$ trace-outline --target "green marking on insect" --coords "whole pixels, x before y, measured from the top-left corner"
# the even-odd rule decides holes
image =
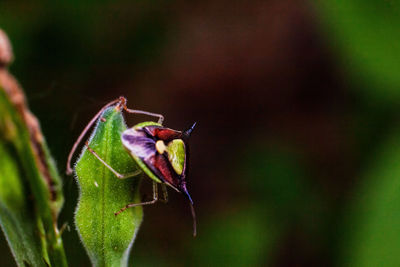
[[[123,109],[128,113],[150,115],[148,116],[158,117],[158,122],[153,122],[149,121],[140,123],[122,132],[121,137],[122,143],[126,150],[132,157],[140,168],[147,176],[153,180],[153,200],[140,203],[129,203],[114,214],[117,215],[131,207],[153,204],[159,200],[157,188],[157,184],[160,183],[165,193],[164,200],[166,201],[166,193],[165,184],[184,194],[190,202],[190,204],[193,220],[193,235],[196,236],[196,218],[192,199],[186,187],[186,181],[188,170],[188,140],[195,126],[196,122],[187,130],[182,132],[161,126],[164,119],[162,115],[139,110],[134,110],[126,108],[126,98],[120,97],[119,99],[112,101],[105,106],[96,114],[85,128],[75,143],[69,155],[67,165],[67,174],[72,174],[73,171],[70,164],[73,155],[77,147],[87,132],[100,116],[100,121],[104,122],[102,115],[103,111],[114,104],[116,109]],[[89,147],[88,142],[85,142],[87,149],[119,179],[123,179],[138,175],[138,173],[120,174],[99,156],[94,150]]]
[[[181,175],[185,166],[186,162],[186,158],[185,153],[186,155],[185,145],[182,139],[174,139],[167,145],[166,149],[168,157],[169,160],[173,168],[178,175]]]

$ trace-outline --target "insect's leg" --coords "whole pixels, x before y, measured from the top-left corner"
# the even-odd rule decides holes
[[[113,105],[119,102],[121,106],[122,105],[125,106],[126,100],[123,96],[119,98],[110,102],[106,105],[102,107],[100,111],[94,116],[84,129],[75,142],[70,152],[68,157],[66,171],[67,175],[71,175],[73,171],[70,164],[72,159],[73,154],[87,132],[91,127],[104,110]]]
[[[89,152],[92,154],[104,165],[112,172],[113,172],[116,177],[120,179],[123,179],[135,176],[141,173],[140,169],[134,172],[125,174],[121,174],[119,173],[115,170],[100,157],[92,148],[91,149],[86,141],[85,144]]]
[[[153,200],[145,202],[137,203],[132,203],[128,204],[124,207],[119,210],[119,211],[113,214],[116,216],[118,215],[127,209],[133,207],[146,205],[150,205],[156,203],[158,200],[158,187],[156,182],[153,182]]]
[[[161,202],[166,203],[168,202],[168,195],[167,188],[165,184],[161,184],[161,186],[163,193],[163,199],[159,199]]]
[[[61,236],[65,230],[71,231],[70,230],[70,228],[67,222],[65,222],[61,227],[59,231],[59,235]]]
[[[158,123],[161,124],[162,124],[164,120],[164,116],[160,114],[148,112],[146,111],[138,110],[128,109],[125,105],[124,107],[125,111],[129,113],[136,114],[140,114],[156,117],[158,117]]]

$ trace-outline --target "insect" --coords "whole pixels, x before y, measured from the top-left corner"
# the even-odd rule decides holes
[[[142,122],[128,129],[121,133],[121,141],[126,150],[139,166],[141,171],[127,174],[120,174],[106,162],[85,142],[88,151],[92,154],[119,179],[123,179],[138,175],[142,170],[149,177],[153,180],[153,200],[139,203],[129,203],[114,214],[117,215],[131,207],[154,204],[159,200],[158,195],[158,188],[157,184],[161,184],[164,195],[164,200],[167,201],[167,195],[166,184],[177,191],[184,194],[190,203],[191,211],[193,219],[193,236],[196,236],[196,218],[192,199],[186,187],[186,181],[188,170],[188,140],[196,124],[195,122],[188,130],[182,132],[167,128],[162,125],[164,119],[163,115],[144,111],[128,109],[126,105],[127,99],[122,97],[110,102],[101,109],[91,120],[84,129],[74,144],[68,157],[67,168],[67,175],[74,173],[71,167],[71,160],[79,144],[88,131],[106,109],[113,105],[120,109],[132,114],[142,114],[152,116],[158,118],[158,122]],[[104,122],[104,118],[99,119]]]

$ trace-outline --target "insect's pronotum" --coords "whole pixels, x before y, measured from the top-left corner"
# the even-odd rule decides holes
[[[80,142],[91,127],[108,107],[115,105],[117,109],[124,109],[127,113],[148,115],[158,118],[158,122],[142,122],[122,132],[121,137],[122,144],[141,169],[137,172],[125,174],[120,174],[106,162],[85,142],[88,151],[92,154],[118,178],[123,179],[137,175],[142,171],[153,180],[153,200],[139,203],[129,203],[114,214],[117,215],[131,207],[153,204],[159,200],[158,195],[158,188],[157,184],[160,183],[164,194],[164,200],[167,201],[167,195],[166,184],[177,191],[182,193],[189,199],[193,220],[193,235],[196,236],[196,218],[192,199],[188,192],[186,185],[186,178],[188,171],[188,140],[194,128],[196,123],[187,130],[182,132],[161,126],[164,119],[162,115],[139,110],[128,109],[126,105],[126,99],[121,97],[112,101],[103,107],[92,119],[84,129],[74,144],[69,155],[67,165],[67,175],[74,173],[71,167],[71,159]],[[104,123],[104,118],[100,118]]]

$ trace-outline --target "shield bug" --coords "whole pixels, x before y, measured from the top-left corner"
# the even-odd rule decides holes
[[[191,211],[193,219],[193,235],[196,236],[196,218],[192,199],[186,187],[186,179],[188,171],[188,140],[196,124],[195,122],[187,131],[179,131],[167,128],[162,125],[164,118],[162,115],[139,110],[128,109],[126,105],[126,100],[123,96],[104,106],[92,119],[84,129],[74,144],[69,155],[67,165],[67,175],[72,174],[71,161],[73,154],[87,132],[98,119],[103,120],[101,116],[104,110],[115,104],[116,108],[125,110],[127,113],[148,115],[158,118],[158,122],[142,122],[128,129],[121,133],[121,141],[126,150],[135,161],[140,168],[153,182],[153,200],[139,203],[130,203],[123,207],[115,213],[116,216],[128,208],[137,206],[154,204],[159,200],[157,183],[161,185],[164,195],[164,201],[167,201],[167,195],[166,184],[177,191],[184,194],[190,203]],[[94,150],[90,148],[88,142],[84,142],[90,154],[91,153],[119,179],[123,179],[138,175],[140,171],[134,173],[120,174],[99,156]]]

